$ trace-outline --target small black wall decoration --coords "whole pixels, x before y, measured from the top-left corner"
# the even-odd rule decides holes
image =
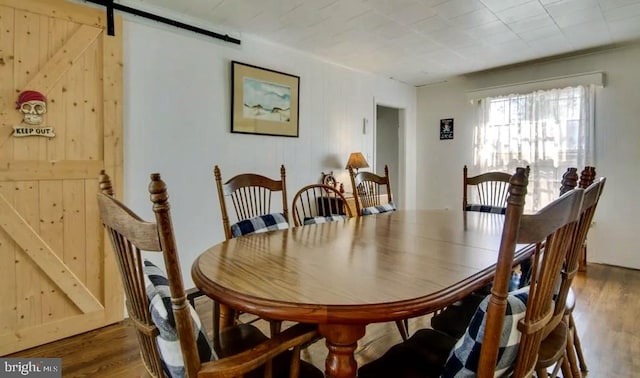
[[[440,140],[454,139],[454,119],[452,118],[448,118],[446,119],[441,119],[440,122]]]

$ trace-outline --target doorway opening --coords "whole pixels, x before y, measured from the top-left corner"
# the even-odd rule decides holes
[[[402,199],[404,191],[404,184],[402,171],[403,167],[401,163],[401,136],[404,111],[405,110],[385,105],[375,104],[375,143],[374,161],[375,173],[379,175],[384,175],[384,166],[388,165],[390,179],[395,202],[397,207],[401,206]]]

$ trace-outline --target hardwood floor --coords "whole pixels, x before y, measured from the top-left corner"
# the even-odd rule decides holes
[[[580,273],[574,282],[574,287],[578,300],[574,314],[589,370],[587,378],[612,377],[638,377],[640,370],[640,302],[636,297],[640,287],[640,271],[590,263],[587,273]],[[148,377],[138,355],[138,345],[134,331],[128,320],[114,325],[45,345],[9,355],[4,357],[62,357],[63,377]],[[391,345],[401,341],[395,323],[371,324],[367,329],[367,335],[361,340],[356,357],[360,365],[377,357]],[[303,352],[303,358],[323,369],[326,352],[323,341],[319,341]],[[205,323],[210,317],[210,303],[205,299],[199,301],[196,306]],[[410,320],[410,332],[429,325],[429,318],[425,317]]]

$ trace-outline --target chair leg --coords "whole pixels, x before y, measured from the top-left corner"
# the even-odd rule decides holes
[[[187,300],[191,305],[191,306],[195,308],[195,302],[196,298],[198,298],[206,295],[198,289],[196,288],[190,288],[185,291]]]
[[[548,376],[551,378],[556,378],[558,377],[558,373],[560,370],[562,361],[558,361],[554,366],[552,371],[550,375]],[[565,378],[570,378],[568,377],[562,377]]]
[[[578,271],[582,272],[586,272],[587,270],[587,247],[585,242],[581,251],[578,263]]]
[[[574,349],[579,361],[580,367],[581,372],[587,372],[588,370],[584,357],[581,346],[580,338],[579,338],[577,330],[573,316],[570,313],[569,319],[571,326],[573,330],[573,345]]]
[[[402,320],[398,320],[396,321],[396,325],[403,340],[405,342],[408,338],[408,321],[409,320],[406,319]]]
[[[536,374],[537,378],[549,378],[548,372],[547,372],[546,368],[537,368],[536,370]]]
[[[270,336],[273,337],[281,332],[282,321],[276,320],[271,320],[269,321],[270,327]]]
[[[219,324],[220,330],[230,327],[237,324],[237,317],[238,315],[236,311],[225,305],[217,303],[219,313],[218,314]]]
[[[298,345],[293,348],[292,359],[290,367],[290,377],[299,377],[300,373],[300,367],[301,347]]]
[[[562,370],[563,378],[573,378],[573,375],[571,367],[569,363],[567,353],[565,348],[565,352],[560,365]],[[577,376],[580,377],[581,375]]]
[[[583,377],[578,367],[578,363],[575,351],[575,347],[574,340],[575,329],[570,328],[566,348],[566,355],[567,361],[570,367],[571,373],[574,377],[578,378]]]
[[[562,378],[573,378],[571,370],[566,357],[566,352],[563,357],[553,365],[553,368],[550,374],[548,372],[545,368],[540,368],[536,369],[537,374],[536,374],[538,378],[557,378],[560,371],[562,371]]]

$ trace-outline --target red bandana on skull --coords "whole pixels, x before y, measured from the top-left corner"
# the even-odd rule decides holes
[[[20,109],[23,103],[25,103],[29,101],[37,101],[46,102],[46,97],[42,94],[39,92],[30,90],[26,90],[21,93],[16,103],[16,109]]]
[[[46,111],[46,97],[41,93],[36,91],[28,90],[20,94],[16,103],[16,107],[23,115],[25,123],[32,125],[39,125],[43,120],[42,116]]]

